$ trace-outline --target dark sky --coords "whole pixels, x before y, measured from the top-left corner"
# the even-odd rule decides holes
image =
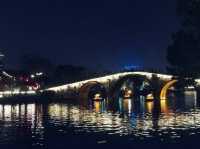
[[[65,64],[84,65],[90,67],[94,67],[112,69],[118,69],[126,65],[137,65],[147,67],[164,68],[166,64],[165,55],[165,51],[170,39],[171,33],[179,28],[175,10],[175,0],[93,0],[89,1],[83,0],[23,0],[24,1],[16,0],[11,1],[5,0],[0,2],[0,47],[6,50],[6,62],[8,67],[18,67],[20,55],[28,52],[37,53],[49,58],[58,65],[60,63]]]

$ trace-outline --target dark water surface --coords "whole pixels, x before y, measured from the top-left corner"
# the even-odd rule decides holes
[[[85,148],[93,146],[101,148],[106,147],[142,147],[167,148],[171,146],[191,147],[199,144],[200,134],[200,109],[198,100],[196,98],[196,93],[191,91],[187,91],[183,95],[171,97],[167,100],[162,100],[159,102],[145,102],[143,98],[137,99],[116,99],[115,103],[110,103],[108,99],[101,102],[79,103],[68,102],[34,103],[0,104],[0,149],[9,148],[18,148],[22,149],[29,148],[74,148],[78,147]]]

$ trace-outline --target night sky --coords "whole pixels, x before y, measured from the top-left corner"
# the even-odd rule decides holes
[[[9,0],[0,1],[0,48],[5,49],[7,67],[19,68],[19,57],[24,53],[37,53],[50,59],[57,64],[64,64],[83,65],[87,67],[96,68],[109,69],[114,70],[119,69],[126,65],[135,65],[143,67],[165,68],[166,64],[166,57],[165,59],[167,45],[170,43],[171,33],[178,30],[178,21],[175,10],[175,0],[132,0],[128,1],[124,0],[94,0],[90,1],[82,0],[26,0],[22,1],[18,0],[9,1]]]

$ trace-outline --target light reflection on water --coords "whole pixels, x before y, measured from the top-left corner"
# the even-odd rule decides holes
[[[192,135],[200,133],[200,110],[197,105],[196,92],[185,92],[185,94],[177,97],[172,97],[167,100],[162,100],[159,102],[145,102],[142,97],[136,102],[132,99],[118,99],[115,107],[110,106],[109,102],[105,100],[101,102],[97,101],[93,102],[88,106],[70,103],[58,103],[40,104],[38,103],[28,104],[0,105],[0,144],[18,143],[19,144],[25,140],[31,146],[44,146],[50,139],[64,134],[65,136],[69,134],[75,138],[84,133],[88,134],[92,133],[97,135],[102,134],[108,136],[130,136],[130,138],[143,139],[156,138],[160,140],[168,140],[168,141],[180,138],[184,135]]]

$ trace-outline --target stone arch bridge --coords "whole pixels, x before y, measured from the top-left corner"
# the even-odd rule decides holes
[[[118,73],[101,77],[86,80],[72,83],[46,89],[46,90],[43,91],[52,91],[59,94],[64,94],[69,92],[73,92],[77,95],[82,98],[86,98],[90,95],[90,91],[94,89],[101,90],[103,94],[106,94],[110,96],[110,97],[114,97],[116,94],[116,90],[119,88],[123,88],[123,85],[128,82],[127,79],[130,82],[134,82],[134,90],[137,90],[137,93],[140,93],[145,95],[146,96],[154,96],[151,98],[163,99],[167,99],[167,93],[169,88],[170,88],[179,81],[178,77],[171,75],[146,72],[120,72],[122,73]],[[200,79],[195,79],[195,84],[196,86],[200,86]]]

